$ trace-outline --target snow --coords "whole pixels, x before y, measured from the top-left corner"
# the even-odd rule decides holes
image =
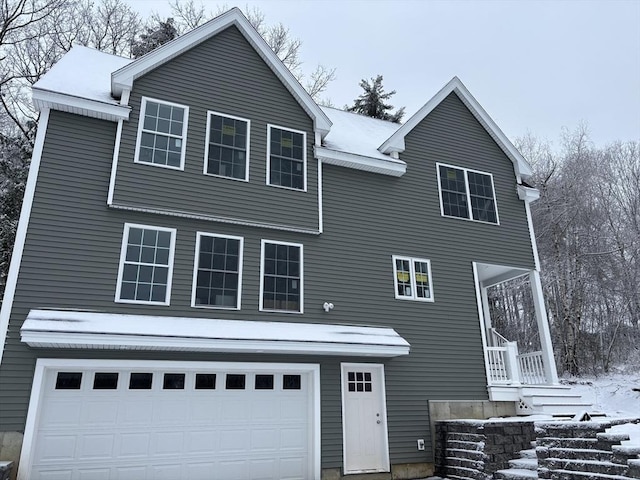
[[[65,55],[37,82],[33,85],[33,89],[58,93],[116,105],[118,101],[111,96],[111,73],[131,63],[133,60],[113,55],[82,46],[75,46]]]
[[[569,378],[561,380],[563,384],[571,386],[572,393],[581,395],[584,401],[594,406],[593,410],[603,412],[610,416],[625,417],[640,416],[640,373],[621,373],[617,372],[594,378]]]
[[[323,142],[323,146],[328,149],[402,164],[404,163],[378,151],[377,148],[389,138],[402,125],[391,122],[328,107],[321,107],[323,111],[329,118],[333,124],[331,130]]]

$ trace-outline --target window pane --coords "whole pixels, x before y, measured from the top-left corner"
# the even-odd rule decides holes
[[[264,250],[265,254],[263,276],[263,309],[270,310],[301,311],[300,292],[302,287],[300,280],[300,258],[301,254],[300,247],[287,245],[266,243]]]
[[[255,375],[255,390],[273,390],[274,386],[274,375]]]
[[[270,170],[269,175],[269,184],[276,185],[297,189],[304,189],[304,135],[300,133],[271,128]]]
[[[239,262],[240,240],[221,237],[207,236],[201,235],[198,270],[196,281],[197,304],[222,307],[237,307],[239,279]]]
[[[181,373],[165,373],[163,383],[163,389],[184,389],[185,381],[185,374]]]
[[[245,390],[245,374],[226,374],[226,389],[231,390]]]
[[[216,381],[216,374],[196,374],[195,389],[215,389]]]
[[[82,372],[59,372],[57,375],[55,389],[60,390],[76,390],[81,388]]]
[[[117,389],[118,377],[118,373],[95,373],[94,380],[93,389],[99,390],[100,389]]]
[[[283,390],[301,390],[301,375],[283,375]]]
[[[398,296],[409,296],[409,297],[413,295],[412,288],[412,282],[410,270],[410,263],[409,259],[395,259],[395,266],[396,274],[397,292]]]
[[[225,176],[231,178],[244,179],[246,170],[246,159],[247,139],[246,135],[247,129],[247,122],[217,115],[211,115],[207,169],[207,173]]]
[[[151,389],[152,385],[152,381],[153,375],[152,373],[130,373],[129,389]]]

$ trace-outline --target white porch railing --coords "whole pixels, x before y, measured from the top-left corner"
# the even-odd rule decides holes
[[[503,336],[499,333],[497,331],[494,327],[489,329],[490,346],[495,347],[505,347],[508,342],[508,340]]]
[[[547,382],[544,368],[543,357],[543,353],[539,351],[537,352],[527,353],[518,355],[518,359],[519,367],[522,383],[531,385],[540,384],[546,384]]]
[[[502,383],[507,383],[511,381],[511,379],[506,367],[506,355],[507,351],[506,347],[487,347],[487,351],[489,367],[489,375],[491,384]]]

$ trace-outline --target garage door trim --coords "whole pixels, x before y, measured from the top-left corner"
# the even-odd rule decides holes
[[[312,435],[310,456],[313,462],[313,475],[315,479],[320,479],[320,441],[321,436],[320,421],[320,368],[318,364],[295,363],[216,362],[210,362],[127,360],[56,359],[45,359],[37,359],[36,364],[24,434],[18,474],[18,480],[28,480],[31,475],[30,467],[32,459],[36,436],[36,428],[39,424],[40,404],[44,397],[45,373],[50,370],[64,368],[88,369],[121,368],[146,368],[170,370],[215,368],[231,371],[249,370],[254,371],[289,371],[310,374],[311,380]]]

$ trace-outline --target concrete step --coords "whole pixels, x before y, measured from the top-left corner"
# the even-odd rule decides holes
[[[520,451],[520,457],[522,458],[537,459],[537,455],[535,450],[535,445],[533,445],[534,448]],[[534,443],[536,442],[531,442]]]
[[[535,413],[542,414],[546,414],[555,416],[559,415],[571,417],[582,411],[591,409],[591,405],[586,403],[549,403],[547,404],[532,404],[532,409]]]
[[[627,470],[629,466],[609,462],[582,460],[574,460],[550,458],[541,462],[540,466],[553,470],[554,472],[563,471],[568,471],[580,474],[603,475],[622,476]]]
[[[527,480],[538,479],[537,471],[533,471],[528,469],[512,469],[499,470],[494,473],[494,479],[507,480]]]
[[[634,477],[629,477],[618,475],[599,474],[590,472],[581,472],[565,470],[558,470],[553,472],[554,476],[553,478],[557,478],[565,480],[627,480]]]
[[[611,461],[613,456],[612,452],[604,450],[571,448],[548,448],[548,458],[559,458],[573,460],[586,460],[603,461],[607,462]]]
[[[537,459],[531,458],[520,458],[518,459],[509,460],[509,464],[511,468],[518,469],[525,469],[535,471],[537,471],[538,463]]]

